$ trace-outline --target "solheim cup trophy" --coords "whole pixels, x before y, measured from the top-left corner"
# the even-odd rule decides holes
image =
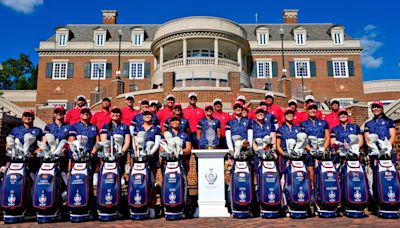
[[[216,146],[213,143],[214,139],[215,141],[216,135],[215,130],[210,126],[210,122],[206,131],[206,139],[208,143],[206,147],[206,149],[215,149]]]

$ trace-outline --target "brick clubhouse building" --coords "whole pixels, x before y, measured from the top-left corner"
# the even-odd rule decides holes
[[[277,103],[282,105],[293,96],[301,102],[305,94],[313,94],[320,103],[338,97],[346,105],[359,101],[365,101],[360,57],[361,49],[360,41],[349,36],[342,25],[314,23],[308,24],[298,23],[298,10],[283,10],[283,24],[239,24],[223,18],[201,16],[180,18],[161,24],[117,24],[117,12],[113,10],[103,10],[103,24],[83,24],[59,26],[49,39],[41,42],[37,51],[39,55],[39,68],[36,103],[41,109],[60,104],[69,108],[78,94],[86,95],[92,107],[101,97],[110,97],[114,104],[123,104],[123,98],[126,93],[133,93],[137,100],[144,98],[162,101],[166,94],[173,93],[179,102],[185,103],[187,94],[194,91],[199,94],[199,103],[208,103],[218,96],[223,100],[225,108],[229,110],[232,103],[238,94],[245,95],[251,106],[264,97],[266,90],[274,92]]]

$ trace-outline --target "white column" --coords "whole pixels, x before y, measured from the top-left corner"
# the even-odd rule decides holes
[[[164,61],[163,62],[164,59],[163,46],[160,46],[160,58],[159,56],[160,60],[160,70],[164,69],[163,68],[162,66]]]
[[[183,65],[186,66],[187,52],[187,40],[185,37],[183,40],[183,51],[182,55],[183,61]]]
[[[238,47],[237,54],[237,60],[239,64],[239,70],[241,73],[242,69],[242,54],[241,49],[242,48]]]
[[[218,52],[219,53],[218,38],[215,38],[214,41],[214,51],[215,65],[218,65],[218,60],[219,56]]]
[[[216,81],[216,87],[220,87],[220,79],[217,78]]]

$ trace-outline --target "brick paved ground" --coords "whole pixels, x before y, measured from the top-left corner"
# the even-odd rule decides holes
[[[135,228],[146,227],[196,227],[196,228],[201,227],[209,228],[214,227],[251,227],[285,227],[292,226],[293,228],[304,227],[312,227],[316,228],[329,227],[347,228],[354,227],[389,227],[391,228],[400,227],[400,220],[386,219],[377,218],[376,216],[370,215],[369,217],[358,219],[352,219],[345,217],[341,217],[330,219],[324,219],[316,217],[300,220],[296,220],[288,218],[270,219],[263,219],[259,218],[245,219],[240,220],[231,218],[200,218],[175,221],[167,221],[163,218],[159,218],[151,220],[141,221],[121,220],[107,223],[95,221],[86,223],[74,224],[67,222],[60,222],[52,224],[41,224],[40,227],[64,227],[68,226],[69,228],[78,227],[94,227],[98,228],[105,227],[121,227],[134,226]],[[12,227],[29,227],[38,226],[38,224],[34,222],[25,222],[17,225],[12,225]],[[3,226],[4,227],[11,227],[11,225]]]

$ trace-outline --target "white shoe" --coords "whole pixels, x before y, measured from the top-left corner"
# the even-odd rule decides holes
[[[93,186],[97,186],[98,180],[98,173],[94,173],[93,178]]]
[[[152,219],[156,217],[155,214],[155,209],[151,208],[149,210],[149,218],[153,218]]]
[[[121,186],[123,186],[127,183],[126,182],[124,177],[121,177]]]

